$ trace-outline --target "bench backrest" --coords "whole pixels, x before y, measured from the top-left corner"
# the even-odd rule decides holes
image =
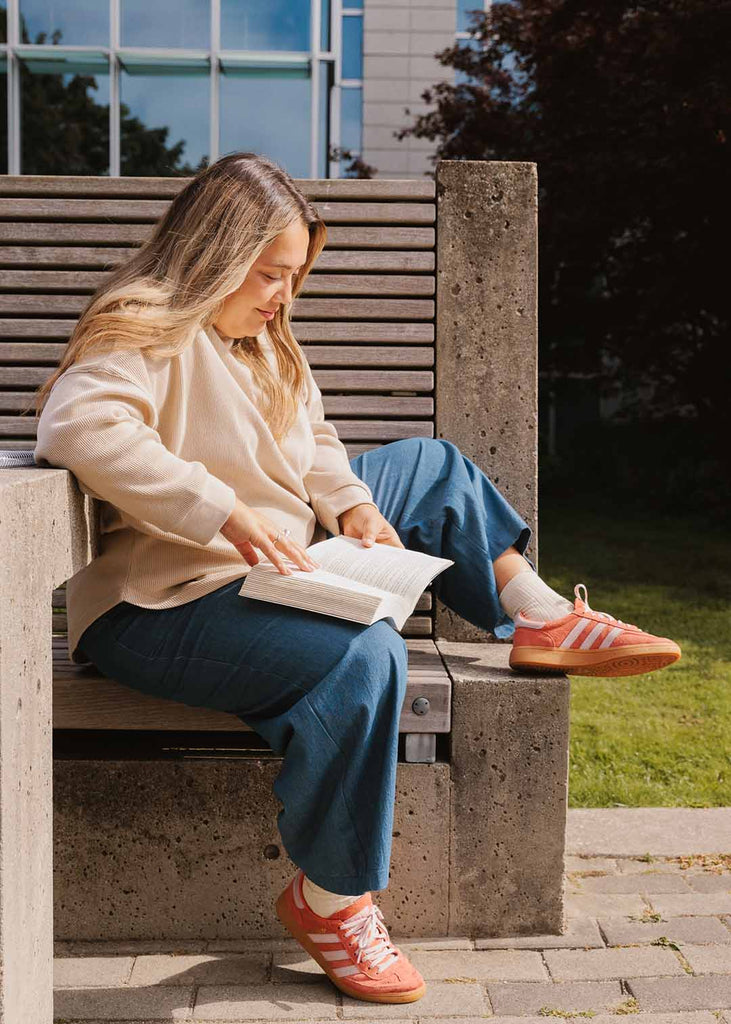
[[[408,436],[434,436],[435,246],[435,185],[432,180],[301,180],[297,182],[328,225],[328,242],[292,311],[293,330],[305,352],[323,396],[326,417],[333,422],[351,458],[365,450]],[[33,414],[22,415],[32,393],[58,365],[76,318],[104,276],[147,238],[172,198],[189,179],[3,176],[0,182],[0,258],[4,267],[0,311],[3,342],[0,372],[0,448],[34,448],[37,420]],[[431,593],[427,589],[403,633],[408,636],[432,636]],[[54,632],[65,633],[65,586],[54,593]]]

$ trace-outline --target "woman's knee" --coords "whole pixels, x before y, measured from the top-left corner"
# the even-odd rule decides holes
[[[368,682],[369,690],[395,687],[405,694],[406,680],[408,669],[408,650],[405,639],[384,619],[377,621],[359,633],[351,645],[351,653]]]

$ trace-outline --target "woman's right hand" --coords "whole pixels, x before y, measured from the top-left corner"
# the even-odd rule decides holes
[[[274,539],[281,529],[265,516],[238,499],[229,518],[219,531],[241,554],[251,566],[258,564],[259,558],[253,547],[258,547],[283,575],[291,575],[292,571],[286,564],[282,552],[286,555],[301,569],[309,571],[319,566],[307,553],[305,549],[290,537],[281,537],[276,543],[283,549],[281,553],[274,544]]]

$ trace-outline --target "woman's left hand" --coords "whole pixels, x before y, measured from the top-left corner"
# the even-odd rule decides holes
[[[364,546],[371,546],[374,542],[388,544],[396,547],[405,548],[396,531],[375,506],[368,503],[362,503],[347,510],[338,517],[338,521],[342,535],[360,538]]]

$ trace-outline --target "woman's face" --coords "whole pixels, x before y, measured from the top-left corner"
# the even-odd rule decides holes
[[[292,302],[292,279],[306,261],[310,234],[302,221],[296,221],[281,232],[261,254],[253,265],[241,286],[225,298],[221,314],[214,323],[216,330],[229,337],[257,337],[270,317],[266,317],[259,311],[276,311],[282,304]]]

